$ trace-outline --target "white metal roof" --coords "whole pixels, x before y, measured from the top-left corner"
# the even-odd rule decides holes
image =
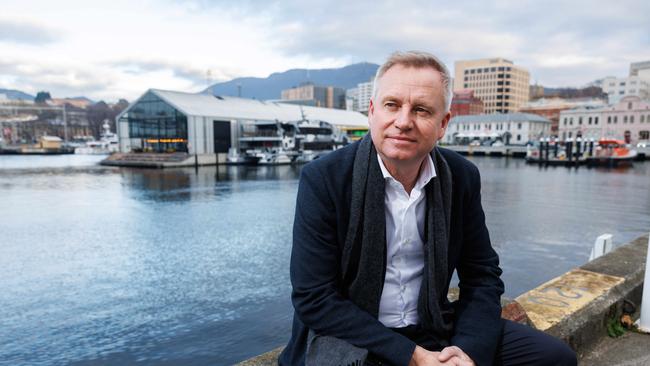
[[[491,114],[469,115],[456,116],[451,119],[450,123],[483,123],[494,122],[498,123],[503,122],[536,122],[551,123],[551,121],[541,116],[533,114],[523,113],[511,113],[507,114]]]
[[[304,118],[310,120],[321,120],[338,126],[357,127],[368,127],[367,116],[360,113],[351,111],[281,103],[234,97],[222,96],[215,96],[208,94],[198,94],[154,89],[150,89],[143,96],[150,92],[157,96],[188,116],[202,116],[225,119],[263,120],[298,121]],[[136,100],[125,112],[138,102]]]

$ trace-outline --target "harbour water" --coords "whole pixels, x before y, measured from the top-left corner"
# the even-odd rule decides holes
[[[147,170],[96,166],[99,156],[0,156],[0,363],[40,365],[151,364],[228,365],[274,348],[288,341],[292,313],[288,269],[294,206],[300,167],[206,167],[198,169]],[[516,159],[472,157],[482,172],[482,198],[493,243],[500,255],[508,297],[515,296],[587,261],[592,242],[601,233],[613,233],[617,245],[650,231],[650,163],[637,163],[630,169],[540,168]]]

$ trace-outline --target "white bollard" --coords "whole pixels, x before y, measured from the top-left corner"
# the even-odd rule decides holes
[[[641,306],[641,311],[639,320],[635,323],[638,327],[639,331],[646,333],[650,333],[650,239],[649,237],[648,246],[648,251],[646,255],[646,263],[642,297]]]
[[[593,245],[589,259],[591,261],[605,254],[606,254],[612,250],[612,234],[603,234],[598,237]]]

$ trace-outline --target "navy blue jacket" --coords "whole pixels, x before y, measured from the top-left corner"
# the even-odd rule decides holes
[[[341,256],[349,221],[353,162],[359,144],[355,143],[331,153],[305,166],[301,172],[294,223],[290,273],[293,288],[292,301],[295,309],[291,339],[279,358],[279,365],[303,365],[308,331],[312,328],[317,334],[333,336],[363,348],[392,365],[408,365],[415,346],[414,342],[386,327],[370,314],[360,309],[348,299],[342,296],[338,286]],[[449,165],[452,175],[452,202],[450,236],[448,255],[448,279],[456,269],[459,277],[460,299],[455,305],[454,332],[450,343],[459,347],[471,357],[477,365],[488,365],[492,363],[501,333],[500,312],[500,296],[503,292],[498,257],[491,245],[480,198],[480,178],[478,170],[471,162],[454,152],[441,148],[440,151]]]

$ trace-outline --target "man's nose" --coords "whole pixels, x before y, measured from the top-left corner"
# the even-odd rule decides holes
[[[412,121],[413,116],[409,108],[403,106],[399,111],[396,117],[394,124],[398,129],[403,130],[407,130],[412,128],[413,123],[413,119]]]

